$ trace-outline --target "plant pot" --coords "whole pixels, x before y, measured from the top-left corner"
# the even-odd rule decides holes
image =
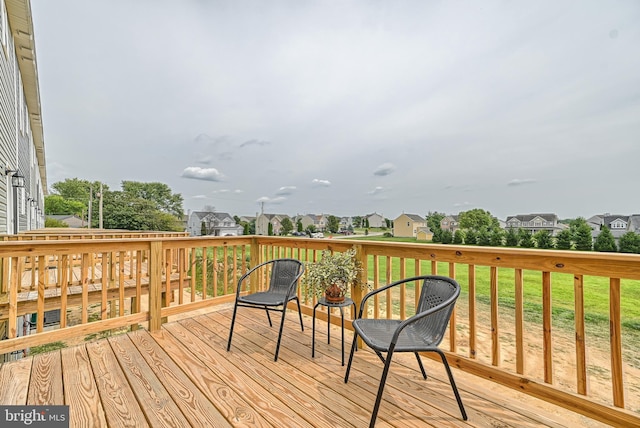
[[[325,298],[327,302],[334,303],[342,303],[345,299],[345,290],[341,288],[336,284],[332,284],[332,285],[325,289]]]

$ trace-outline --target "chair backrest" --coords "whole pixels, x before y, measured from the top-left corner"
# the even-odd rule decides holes
[[[418,314],[435,307],[441,305],[442,309],[417,321],[416,322],[416,328],[424,332],[436,346],[442,341],[457,299],[460,293],[460,286],[456,281],[448,277],[438,276],[425,276],[423,283],[418,306],[416,312]]]
[[[303,263],[295,259],[277,259],[272,261],[271,275],[269,283],[269,292],[280,294],[288,294],[293,282],[292,292],[295,293],[297,290],[298,280],[302,275],[304,268]]]

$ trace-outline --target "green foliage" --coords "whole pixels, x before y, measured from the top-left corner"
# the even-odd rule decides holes
[[[65,199],[63,196],[53,194],[45,196],[44,207],[46,215],[67,214],[80,216],[88,209],[86,204],[78,200]]]
[[[183,199],[180,194],[173,194],[169,186],[163,183],[155,182],[148,182],[122,181],[122,191],[134,199],[142,199],[153,202],[157,210],[171,214],[180,219],[184,213],[182,205]]]
[[[205,236],[209,234],[209,232],[207,228],[206,222],[204,221],[202,221],[201,224],[201,230],[200,232],[201,236]]]
[[[357,283],[358,275],[362,272],[362,268],[359,262],[355,257],[356,253],[355,249],[351,249],[345,252],[332,252],[328,250],[324,250],[319,260],[315,262],[307,262],[303,282],[306,286],[306,290],[316,296],[322,297],[328,287],[334,285],[341,289],[343,296],[349,284],[366,288],[366,284],[361,284]]]
[[[553,238],[552,237],[548,230],[540,230],[534,234],[533,238],[536,244],[537,248],[544,249],[549,249],[554,248]]]
[[[250,234],[250,230],[249,227],[250,227],[248,222],[245,222],[243,225],[243,233],[245,236]]]
[[[465,234],[462,230],[458,229],[459,230],[456,230],[453,236],[453,243],[459,245],[463,244],[464,242],[464,238]]]
[[[446,244],[451,244],[453,241],[453,235],[451,231],[449,230],[443,230],[445,231],[441,231],[441,243]]]
[[[317,231],[315,225],[313,224],[309,224],[305,230],[307,234],[315,233]]]
[[[565,229],[561,231],[556,235],[556,248],[560,250],[568,250],[572,249],[572,234],[569,229]]]
[[[329,215],[327,221],[327,228],[330,233],[336,233],[339,231],[340,227],[340,220],[337,216]]]
[[[476,245],[478,242],[478,235],[476,231],[472,230],[467,230],[465,233],[465,244],[470,245]]]
[[[61,349],[68,347],[65,342],[59,341],[54,342],[38,346],[34,346],[30,348],[29,354],[33,356],[34,355],[40,354]]]
[[[620,252],[625,253],[633,253],[640,254],[640,235],[630,231],[620,237],[619,242]]]
[[[299,219],[298,218],[296,225],[297,230],[298,232],[302,232],[303,230],[303,225],[301,220]]]
[[[128,193],[117,191],[112,192],[106,192],[104,196],[104,212],[103,219],[105,228],[110,229],[141,230],[172,231],[181,231],[182,229],[179,219],[170,214],[157,210],[156,205],[153,201],[133,197]]]
[[[505,245],[508,247],[517,247],[519,243],[519,236],[515,228],[511,227],[509,227],[506,232],[505,239]]]
[[[426,216],[427,225],[433,234],[433,242],[441,242],[441,235],[442,231],[441,226],[441,220],[446,216],[444,213],[434,212],[429,212]]]
[[[607,226],[602,226],[599,235],[597,236],[593,245],[593,250],[601,252],[617,252],[617,246],[613,235]]]
[[[461,228],[479,231],[482,227],[489,231],[499,228],[499,222],[490,212],[482,209],[473,209],[459,214],[459,223]]]
[[[289,234],[293,231],[293,224],[289,218],[285,217],[282,221],[281,224],[281,228],[280,233],[283,237]]]
[[[352,219],[352,221],[354,225],[356,228],[360,228],[363,227],[363,220],[361,216],[354,216]]]
[[[67,223],[61,220],[60,220],[47,217],[45,219],[45,228],[65,228],[69,227]]]
[[[504,233],[501,229],[497,228],[490,232],[490,245],[495,247],[499,246],[503,246],[504,238]]]
[[[591,251],[593,243],[592,232],[592,228],[585,222],[576,225],[574,235],[575,249],[581,251]]]
[[[478,230],[477,239],[477,244],[481,246],[490,246],[491,242],[490,233],[486,228],[483,227]]]
[[[533,238],[530,232],[526,230],[522,229],[519,229],[518,233],[519,237],[520,247],[525,248],[533,248],[535,245]]]
[[[268,224],[268,236],[273,236],[274,232],[273,227],[273,225],[270,221]]]

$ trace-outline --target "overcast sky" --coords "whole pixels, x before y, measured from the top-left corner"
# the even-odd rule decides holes
[[[640,1],[423,1],[212,1],[32,0],[49,185],[67,178],[98,180],[119,191],[121,180],[164,182],[183,196],[185,209],[201,210],[206,204],[233,215],[256,215],[263,200],[266,213],[360,215],[376,212],[392,219],[403,213],[424,215],[431,210],[452,214],[479,207],[503,219],[510,215],[552,212],[565,219],[602,213],[640,214]]]

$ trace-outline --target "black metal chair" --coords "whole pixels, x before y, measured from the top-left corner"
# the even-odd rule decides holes
[[[274,361],[277,361],[288,302],[295,299],[298,307],[301,329],[304,330],[299,300],[297,296],[297,288],[298,282],[304,271],[303,263],[295,259],[275,259],[263,263],[251,269],[238,280],[235,303],[229,335],[227,350],[230,351],[234,325],[238,307],[244,307],[261,309],[266,311],[269,325],[272,326],[270,311],[282,312],[282,317],[277,342]],[[254,278],[258,275],[265,275],[270,269],[270,277],[267,290],[244,295],[241,289],[249,283],[248,278]]]
[[[414,352],[424,379],[428,378],[418,352],[435,352],[439,354],[445,367],[454,393],[464,420],[468,418],[446,357],[438,347],[443,338],[456,301],[460,293],[460,286],[456,281],[450,278],[441,276],[418,276],[401,280],[387,285],[369,293],[363,298],[358,316],[353,322],[354,334],[353,342],[345,375],[345,382],[347,384],[357,342],[359,336],[377,354],[384,364],[378,391],[370,422],[370,427],[374,427],[391,361],[394,352]],[[423,281],[419,302],[415,315],[405,320],[389,319],[372,319],[362,318],[368,299],[393,287],[413,281]],[[386,352],[386,358],[381,354]]]

